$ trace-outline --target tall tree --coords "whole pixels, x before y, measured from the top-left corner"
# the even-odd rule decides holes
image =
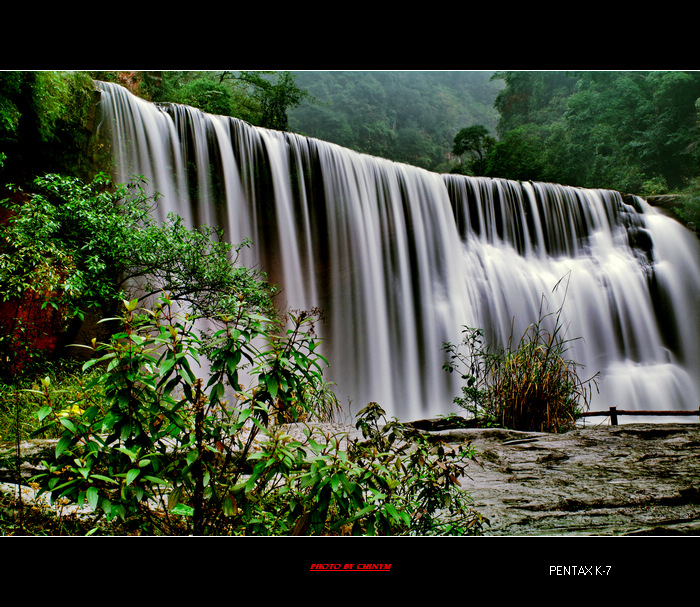
[[[571,72],[551,71],[542,72],[532,71],[508,71],[506,72],[497,72],[492,76],[492,80],[503,80],[506,86],[499,93],[494,104],[500,115],[497,130],[500,137],[508,131],[526,124],[548,125],[560,119],[566,111],[568,98],[574,92],[577,82],[577,76]]]
[[[475,174],[484,174],[486,167],[486,158],[496,142],[484,125],[472,125],[472,126],[461,129],[455,137],[452,153],[460,158],[467,154],[469,158],[464,168]]]
[[[259,106],[259,118],[256,122],[256,126],[285,131],[289,129],[288,111],[297,106],[308,96],[308,92],[299,88],[296,84],[295,77],[292,73],[287,71],[277,73],[267,71],[263,72],[243,71],[237,72],[225,71],[220,76],[220,83],[229,80],[237,81],[250,87],[252,96],[257,102]]]

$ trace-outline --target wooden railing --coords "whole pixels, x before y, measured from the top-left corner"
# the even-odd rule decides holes
[[[618,425],[618,416],[626,415],[635,416],[694,416],[700,418],[700,409],[687,411],[664,411],[666,410],[655,411],[643,410],[639,411],[631,410],[620,410],[615,407],[611,407],[606,411],[582,412],[579,417],[608,416],[611,418],[611,425]]]

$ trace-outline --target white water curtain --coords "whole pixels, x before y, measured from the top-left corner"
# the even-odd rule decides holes
[[[691,233],[638,198],[627,202],[616,192],[434,173],[354,152],[326,142],[252,127],[235,119],[212,116],[184,106],[159,106],[144,102],[117,85],[101,83],[103,125],[112,138],[117,180],[145,174],[153,190],[162,193],[162,212],[174,211],[193,223],[222,226],[233,243],[249,237],[254,245],[244,262],[260,265],[281,288],[280,305],[294,309],[322,308],[326,319],[321,329],[331,366],[328,376],[350,415],[370,401],[378,401],[390,415],[406,420],[458,412],[451,399],[459,393],[459,383],[442,369],[444,341],[459,342],[463,326],[482,327],[493,342],[506,343],[512,329],[517,338],[537,318],[544,300],[545,312],[554,312],[563,304],[563,324],[573,341],[569,356],[586,366],[582,375],[601,374],[601,393],[594,398],[592,409],[696,409],[700,400],[699,246]],[[640,234],[651,246],[634,246]]]

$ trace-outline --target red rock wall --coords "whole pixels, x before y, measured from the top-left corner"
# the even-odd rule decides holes
[[[0,332],[3,338],[2,349],[2,367],[0,371],[4,376],[12,376],[22,370],[34,353],[52,354],[56,349],[63,329],[62,312],[50,305],[43,305],[56,294],[48,292],[38,292],[30,288],[18,297],[12,297],[6,301],[0,301]],[[3,208],[0,213],[0,225],[5,225],[11,216],[11,211]]]

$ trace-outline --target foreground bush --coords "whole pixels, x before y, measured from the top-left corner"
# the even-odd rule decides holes
[[[309,319],[304,313],[292,318],[286,334],[267,318],[250,313],[242,301],[237,314],[219,318],[219,329],[204,342],[194,334],[191,319],[175,312],[167,296],[151,309],[139,309],[137,301],[125,302],[121,329],[108,344],[93,343],[96,355],[84,367],[104,369],[91,383],[104,398],[102,403],[76,401],[69,409],[56,410],[49,387],[35,395],[43,401],[39,414],[46,430],[61,429],[54,458],[44,462],[46,471],[35,478],[42,493],[92,508],[95,533],[275,535],[318,534],[477,534],[484,520],[469,508],[469,497],[459,489],[459,479],[472,453],[464,446],[452,449],[412,432],[396,421],[383,424],[383,410],[373,403],[360,413],[357,424],[365,439],[342,444],[343,436],[313,434],[309,427],[302,438],[290,436],[279,423],[311,416],[318,403],[325,359],[317,352],[317,342],[306,329]],[[205,354],[209,362],[207,372],[197,369]]]

